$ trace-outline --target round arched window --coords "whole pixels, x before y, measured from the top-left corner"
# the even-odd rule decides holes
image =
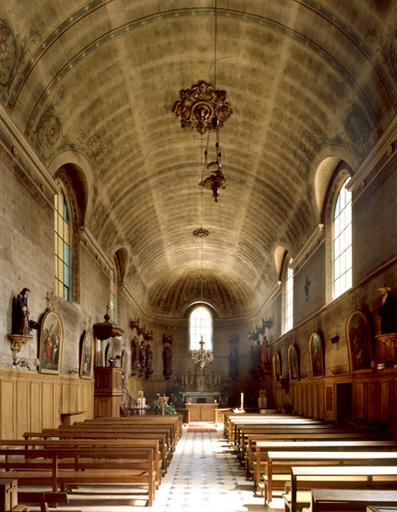
[[[199,343],[202,336],[205,343],[204,348],[211,351],[213,350],[213,320],[211,311],[206,306],[197,306],[191,312],[189,318],[189,348],[191,351],[200,349]]]

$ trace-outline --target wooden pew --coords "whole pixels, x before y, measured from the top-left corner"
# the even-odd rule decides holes
[[[31,505],[36,505],[40,506],[40,512],[49,512],[49,506],[56,507],[57,505],[68,504],[69,502],[68,497],[66,492],[43,492],[37,491],[33,492],[29,491],[18,491],[18,504]]]
[[[264,491],[265,499],[265,504],[271,501],[273,491],[276,483],[279,488],[283,489],[290,478],[291,467],[306,466],[315,463],[320,467],[325,465],[358,464],[356,465],[375,464],[393,465],[397,463],[397,451],[345,451],[342,453],[339,451],[268,451],[266,471],[264,478],[265,487]]]
[[[266,474],[266,470],[269,451],[302,451],[306,449],[311,450],[317,449],[321,451],[358,451],[362,452],[369,451],[384,451],[397,450],[397,441],[381,440],[351,440],[343,438],[342,435],[337,439],[330,440],[294,441],[283,440],[281,441],[256,441],[255,464],[253,469],[254,481],[254,490],[256,491],[262,475]],[[341,458],[345,454],[340,454]]]
[[[397,502],[397,491],[387,490],[360,490],[356,489],[352,490],[340,489],[313,489],[311,495],[310,512],[335,512],[348,510],[353,512],[365,512],[368,505],[377,506],[384,506],[395,505]]]
[[[246,463],[247,476],[249,477],[253,470],[253,466],[256,456],[256,451],[259,442],[259,451],[263,451],[261,447],[263,442],[264,451],[267,442],[305,442],[309,439],[306,433],[297,432],[299,433],[285,434],[276,433],[264,434],[247,434]],[[312,434],[310,436],[310,440],[315,441],[348,440],[356,441],[363,440],[369,440],[367,435],[360,433],[346,432],[335,429],[335,430]],[[393,443],[395,442],[384,439],[385,443]],[[372,439],[377,442],[383,442],[383,440]]]
[[[79,422],[76,424],[84,423],[107,424],[126,425],[124,424],[133,425],[140,425],[144,424],[152,427],[159,426],[168,426],[172,429],[172,434],[175,439],[175,445],[182,435],[182,419],[180,415],[172,416],[150,415],[148,416],[130,416],[117,418],[109,417],[100,417],[92,419],[88,419],[83,422]]]
[[[285,510],[291,512],[297,512],[297,493],[298,489],[317,489],[321,488],[332,489],[380,489],[384,490],[391,489],[397,490],[397,466],[347,466],[340,465],[336,466],[291,466],[290,491],[284,494],[284,498]]]
[[[307,438],[311,438],[312,435],[317,435],[318,433],[329,434],[345,434],[348,432],[343,429],[338,429],[332,426],[320,425],[316,426],[308,425],[299,425],[297,426],[268,426],[254,427],[250,426],[246,427],[245,426],[239,429],[237,435],[237,444],[236,446],[237,454],[243,464],[244,463],[243,454],[245,455],[248,445],[248,436],[253,435],[264,436],[275,433],[279,434],[283,434],[287,437],[296,434],[305,434]],[[361,438],[367,436],[364,434],[360,434],[354,433]]]
[[[97,430],[90,430],[86,431],[82,430],[56,429],[44,429],[43,432],[24,432],[24,440],[43,439],[41,440],[60,439],[67,440],[71,439],[76,440],[88,440],[93,439],[105,441],[111,441],[115,440],[115,434],[113,429],[107,429],[103,431]],[[160,459],[159,463],[162,473],[165,473],[167,467],[170,461],[172,455],[169,447],[166,434],[158,432],[148,432],[117,432],[117,440],[122,440],[149,441],[157,441],[159,445]]]
[[[78,447],[68,448],[59,447],[36,449],[16,448],[0,449],[0,469],[4,470],[4,475],[9,478],[18,479],[18,484],[33,486],[37,485],[50,487],[53,492],[63,491],[66,486],[83,485],[130,486],[144,486],[147,492],[147,503],[150,507],[153,503],[155,490],[155,473],[153,458],[153,450],[148,448],[114,447]]]
[[[36,449],[44,448],[49,449],[64,449],[93,448],[100,447],[107,448],[111,447],[117,449],[128,448],[141,448],[145,449],[150,448],[153,452],[153,461],[154,469],[156,474],[155,481],[156,488],[158,488],[161,482],[162,471],[161,470],[162,463],[159,450],[159,444],[157,439],[144,440],[140,439],[100,439],[96,438],[86,439],[75,438],[65,439],[52,439],[52,440],[40,438],[30,438],[22,440],[14,440],[0,439],[0,447],[6,448],[11,447],[19,447],[27,449],[31,448]]]
[[[84,422],[82,423],[76,423],[72,426],[60,426],[59,430],[63,432],[100,432],[109,433],[114,432],[121,433],[142,434],[142,435],[150,433],[154,434],[158,433],[166,436],[166,443],[168,447],[168,452],[170,452],[170,458],[175,449],[177,441],[174,426],[172,425],[162,424],[156,425],[144,423],[134,424],[129,423],[93,422]],[[43,434],[54,429],[44,429]]]

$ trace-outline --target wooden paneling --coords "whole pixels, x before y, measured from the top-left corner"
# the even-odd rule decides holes
[[[0,438],[20,438],[25,431],[38,431],[47,427],[56,427],[61,423],[60,412],[74,412],[78,410],[87,411],[82,415],[78,416],[78,420],[93,417],[93,381],[86,379],[81,379],[77,377],[58,375],[51,375],[8,369],[0,369]]]

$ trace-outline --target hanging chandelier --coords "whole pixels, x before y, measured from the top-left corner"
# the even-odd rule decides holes
[[[214,79],[212,84],[203,80],[199,80],[189,88],[180,90],[180,99],[173,104],[172,112],[181,119],[181,128],[191,128],[195,130],[203,136],[206,132],[208,134],[204,165],[202,171],[201,181],[197,184],[212,191],[212,197],[218,203],[219,191],[225,188],[225,183],[226,179],[224,173],[221,159],[220,130],[224,125],[225,121],[231,116],[232,112],[230,104],[227,100],[227,94],[225,90],[216,88],[217,76],[217,35],[218,31],[217,14],[217,0],[214,0],[214,58],[213,71]],[[208,162],[209,157],[208,154],[210,134],[214,132],[216,133],[215,155],[214,159]],[[206,171],[210,171],[209,175],[205,176]]]
[[[177,116],[181,118],[181,128],[193,128],[202,135],[205,133],[223,126],[224,122],[229,118],[232,112],[229,102],[226,101],[226,91],[216,89],[214,85],[201,80],[196,83],[189,89],[182,89],[180,92],[180,99],[174,105],[172,110]]]

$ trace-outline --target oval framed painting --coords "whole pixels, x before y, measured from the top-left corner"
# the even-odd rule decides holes
[[[350,367],[352,371],[367,369],[371,367],[372,356],[373,352],[372,330],[368,319],[361,310],[354,310],[348,317],[346,323],[346,338],[348,347]]]
[[[315,377],[320,377],[324,375],[324,354],[323,343],[322,338],[319,333],[314,332],[310,335],[309,342],[309,350],[311,362],[312,376]]]
[[[278,351],[273,354],[272,361],[272,367],[273,379],[275,383],[279,382],[281,378],[281,372],[282,368],[281,363],[281,357]]]
[[[295,344],[291,344],[288,349],[288,366],[289,378],[291,381],[294,380],[299,380],[300,376],[299,356],[299,352],[298,348]]]

